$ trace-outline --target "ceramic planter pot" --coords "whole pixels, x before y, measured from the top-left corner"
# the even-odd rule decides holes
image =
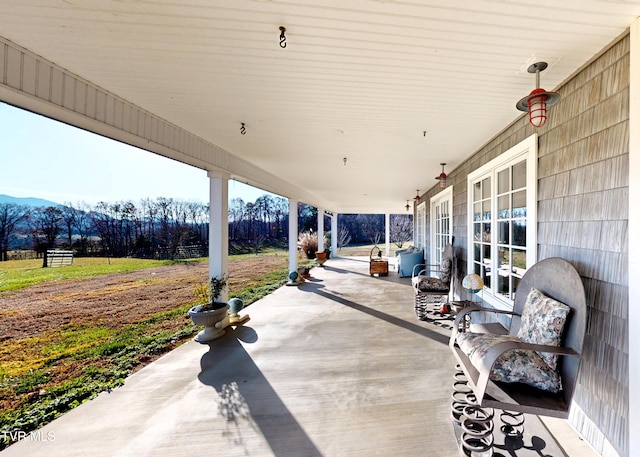
[[[323,266],[327,259],[327,253],[323,251],[320,251],[316,252],[316,262],[321,266]]]
[[[198,333],[194,339],[199,342],[205,342],[213,340],[222,336],[225,334],[225,326],[223,321],[228,318],[229,305],[226,303],[216,303],[216,308],[211,310],[202,311],[202,305],[198,305],[190,309],[188,313],[195,325],[204,326],[204,329]]]

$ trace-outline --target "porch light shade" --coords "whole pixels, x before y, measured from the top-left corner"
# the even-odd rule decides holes
[[[482,289],[484,285],[483,280],[479,275],[475,274],[468,274],[463,278],[462,283],[462,287],[469,292],[474,293],[474,294],[478,292]]]
[[[442,167],[442,171],[435,179],[439,181],[439,187],[441,188],[445,188],[447,184],[447,176],[444,170],[446,163],[442,163],[440,164]]]
[[[439,187],[441,188],[445,188],[446,186],[447,175],[443,172],[442,172],[437,179],[439,180]]]
[[[536,74],[536,88],[528,95],[517,102],[516,107],[518,110],[529,113],[529,121],[532,126],[536,128],[542,127],[545,123],[547,119],[547,109],[557,103],[560,98],[560,94],[553,92],[547,92],[543,89],[539,87],[540,83],[540,72],[547,68],[547,62],[537,62],[529,67],[527,72]]]
[[[519,101],[516,105],[518,109],[529,113],[529,120],[532,126],[538,128],[543,126],[547,119],[547,108],[555,104],[560,98],[557,93],[547,92],[543,88],[538,88],[533,90],[530,94]]]

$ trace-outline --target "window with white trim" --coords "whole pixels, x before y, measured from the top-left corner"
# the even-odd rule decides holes
[[[527,268],[535,263],[537,251],[536,226],[537,172],[537,136],[533,135],[469,175],[468,182],[469,209],[468,214],[469,243],[468,272],[473,272],[481,276],[484,282],[483,298],[494,306],[504,309],[512,309],[515,291],[520,280]]]
[[[417,208],[415,222],[415,246],[419,248],[425,248],[426,235],[425,231],[426,227],[426,203],[422,202],[424,203],[419,204]]]
[[[450,186],[435,196],[431,198],[431,252],[430,263],[438,265],[442,262],[442,256],[445,246],[452,241],[452,203],[453,187]]]

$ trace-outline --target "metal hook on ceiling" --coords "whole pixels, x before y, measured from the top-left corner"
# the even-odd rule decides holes
[[[240,132],[243,136],[244,135],[246,134],[246,130],[245,123],[241,123]]]
[[[282,26],[280,26],[279,29],[281,33],[280,34],[280,47],[284,49],[287,46],[286,41],[286,35],[285,37],[286,28]]]

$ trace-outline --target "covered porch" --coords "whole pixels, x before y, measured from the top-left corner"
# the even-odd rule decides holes
[[[246,326],[228,330],[225,336],[206,345],[190,341],[130,377],[124,386],[82,405],[2,452],[2,456],[150,456],[154,455],[297,456],[458,456],[456,433],[450,417],[450,400],[454,360],[447,345],[451,320],[437,324],[418,320],[413,309],[413,292],[408,278],[398,278],[394,271],[387,277],[370,277],[367,257],[332,258],[324,268],[313,268],[312,279],[297,287],[283,287],[243,311],[252,317]],[[587,457],[594,454],[565,422],[556,420],[545,425],[529,415],[523,448],[506,447],[498,431],[496,455],[513,456],[565,455]]]

